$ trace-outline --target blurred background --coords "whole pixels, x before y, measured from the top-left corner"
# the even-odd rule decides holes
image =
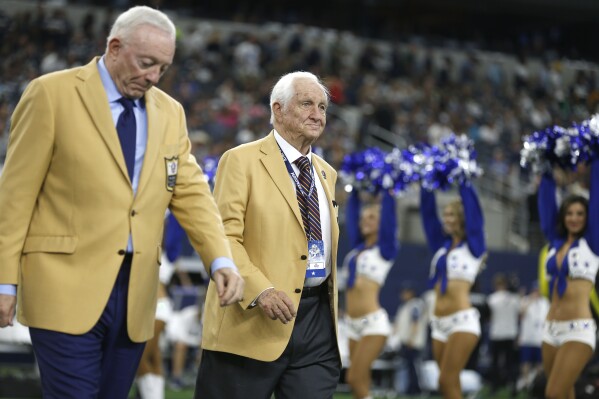
[[[587,119],[596,112],[599,99],[599,57],[593,35],[599,15],[599,2],[592,0],[343,0],[293,2],[286,0],[231,1],[155,0],[52,1],[0,0],[0,161],[4,158],[12,112],[29,80],[43,74],[88,63],[93,56],[103,54],[107,35],[116,14],[133,5],[144,4],[165,10],[179,28],[176,60],[158,86],[183,104],[198,161],[218,156],[233,146],[265,136],[270,130],[268,100],[272,86],[281,75],[294,70],[308,70],[320,76],[332,92],[327,127],[316,148],[333,167],[340,168],[345,155],[374,145],[387,151],[420,142],[436,143],[451,133],[466,134],[473,140],[484,175],[475,182],[484,209],[489,255],[487,266],[476,282],[472,300],[480,307],[485,329],[490,312],[486,299],[493,291],[493,278],[500,272],[508,277],[511,291],[520,298],[529,293],[536,279],[544,279],[538,268],[539,256],[545,243],[539,229],[536,203],[537,177],[518,165],[523,136],[555,124],[564,126]],[[425,293],[431,255],[425,245],[418,210],[418,194],[409,192],[399,197],[397,211],[401,250],[381,294],[381,302],[392,318],[401,307],[400,290],[407,280],[419,296]],[[36,397],[34,361],[24,327],[22,332],[0,331],[0,397]],[[174,262],[178,269],[168,288],[177,312],[202,303],[205,279],[199,259],[187,242],[182,242],[181,256]],[[375,365],[377,389],[382,397],[401,395],[401,363],[390,348]],[[533,397],[533,393],[516,392],[508,382],[501,391],[490,393],[486,383],[490,368],[485,334],[471,366],[481,381],[470,393],[484,397]],[[588,172],[583,166],[576,171],[558,176],[560,191],[588,195]],[[169,396],[180,388],[190,390],[194,382],[197,345],[190,345],[181,380],[169,385]],[[595,359],[588,367],[581,390],[592,398],[598,388]],[[162,343],[169,373],[176,339],[166,333]],[[343,230],[344,220],[340,211],[340,261],[349,250]],[[343,211],[345,188],[340,180],[336,197]],[[457,196],[452,191],[439,195],[440,206]],[[186,328],[198,328],[192,316]],[[348,389],[340,382],[340,395]]]

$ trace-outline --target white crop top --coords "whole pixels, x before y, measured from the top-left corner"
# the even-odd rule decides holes
[[[475,280],[480,268],[482,262],[482,258],[476,258],[470,251],[466,244],[463,244],[447,252],[446,247],[441,247],[435,254],[431,263],[431,276],[434,276],[437,267],[442,267],[441,262],[445,261],[447,266],[447,280],[464,280],[473,283]],[[443,257],[447,254],[446,258]]]
[[[580,238],[577,247],[572,247],[568,250],[567,259],[569,277],[573,279],[584,279],[594,282],[599,268],[599,256],[593,253],[587,242],[584,238]],[[547,255],[547,260],[556,255],[556,248],[551,248]]]
[[[374,246],[370,248],[365,249],[357,255],[356,262],[356,274],[360,275],[381,285],[383,284],[395,260],[387,260],[382,257],[378,246]]]

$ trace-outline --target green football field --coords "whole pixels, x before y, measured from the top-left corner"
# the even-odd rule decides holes
[[[466,397],[472,399],[525,399],[529,396],[523,393],[515,397],[507,390],[491,393],[488,389],[484,388],[481,392]],[[193,390],[184,390],[176,392],[167,389],[165,399],[189,399],[193,398]],[[378,399],[413,399],[417,398],[438,399],[442,397],[433,395],[411,396],[404,396],[394,395],[390,393],[380,396],[374,396]],[[334,395],[334,399],[353,399],[350,393],[338,393]],[[132,394],[129,398],[133,399],[136,395]]]

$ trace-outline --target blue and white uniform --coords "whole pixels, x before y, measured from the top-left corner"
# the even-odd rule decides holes
[[[468,181],[459,186],[465,217],[465,239],[452,249],[452,237],[446,234],[437,213],[437,207],[434,193],[421,188],[421,200],[420,209],[424,230],[430,250],[434,254],[431,264],[429,284],[431,289],[440,281],[440,294],[446,293],[448,280],[463,280],[473,283],[480,269],[486,249],[484,233],[484,220],[481,207],[474,189]],[[461,331],[480,335],[480,324],[478,310],[471,308],[442,318],[432,317],[431,324],[433,338],[445,342],[453,332]]]
[[[360,216],[360,202],[358,192],[353,190],[348,200],[346,218],[346,227],[353,250],[348,253],[344,263],[348,270],[347,288],[351,289],[355,283],[357,275],[383,285],[386,278],[394,262],[398,249],[398,242],[396,238],[396,222],[395,201],[391,194],[384,192],[382,197],[381,212],[379,227],[378,242],[374,245],[367,248],[361,235],[359,226]],[[358,340],[365,335],[389,335],[391,331],[391,326],[388,315],[383,308],[358,318],[346,318],[349,339]]]
[[[556,291],[559,298],[563,296],[567,288],[568,279],[584,279],[594,283],[599,267],[599,208],[595,204],[599,197],[599,160],[593,160],[591,166],[591,177],[589,206],[587,218],[586,229],[584,236],[574,241],[560,265],[557,264],[556,254],[564,244],[567,238],[558,234],[557,227],[558,209],[556,195],[556,184],[551,174],[547,173],[543,175],[538,194],[538,204],[541,227],[544,234],[550,245],[546,262],[547,275],[550,276],[550,293]],[[569,341],[577,341],[586,343],[594,349],[595,345],[596,324],[593,319],[580,319],[576,320],[556,321],[545,321],[543,341],[553,346],[558,346]]]
[[[170,283],[172,276],[175,271],[175,267],[174,263],[180,255],[182,239],[185,237],[185,232],[171,212],[167,211],[165,222],[164,250],[161,259],[161,265],[159,269],[159,277],[160,283],[166,286]],[[167,296],[159,298],[157,302],[156,319],[168,323],[173,315],[173,306],[170,298]]]

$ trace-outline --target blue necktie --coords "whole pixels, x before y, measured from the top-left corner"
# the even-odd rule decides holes
[[[131,183],[133,181],[135,160],[136,138],[136,121],[134,111],[135,104],[133,100],[123,97],[121,97],[118,101],[124,108],[118,119],[116,127],[124,157]]]

